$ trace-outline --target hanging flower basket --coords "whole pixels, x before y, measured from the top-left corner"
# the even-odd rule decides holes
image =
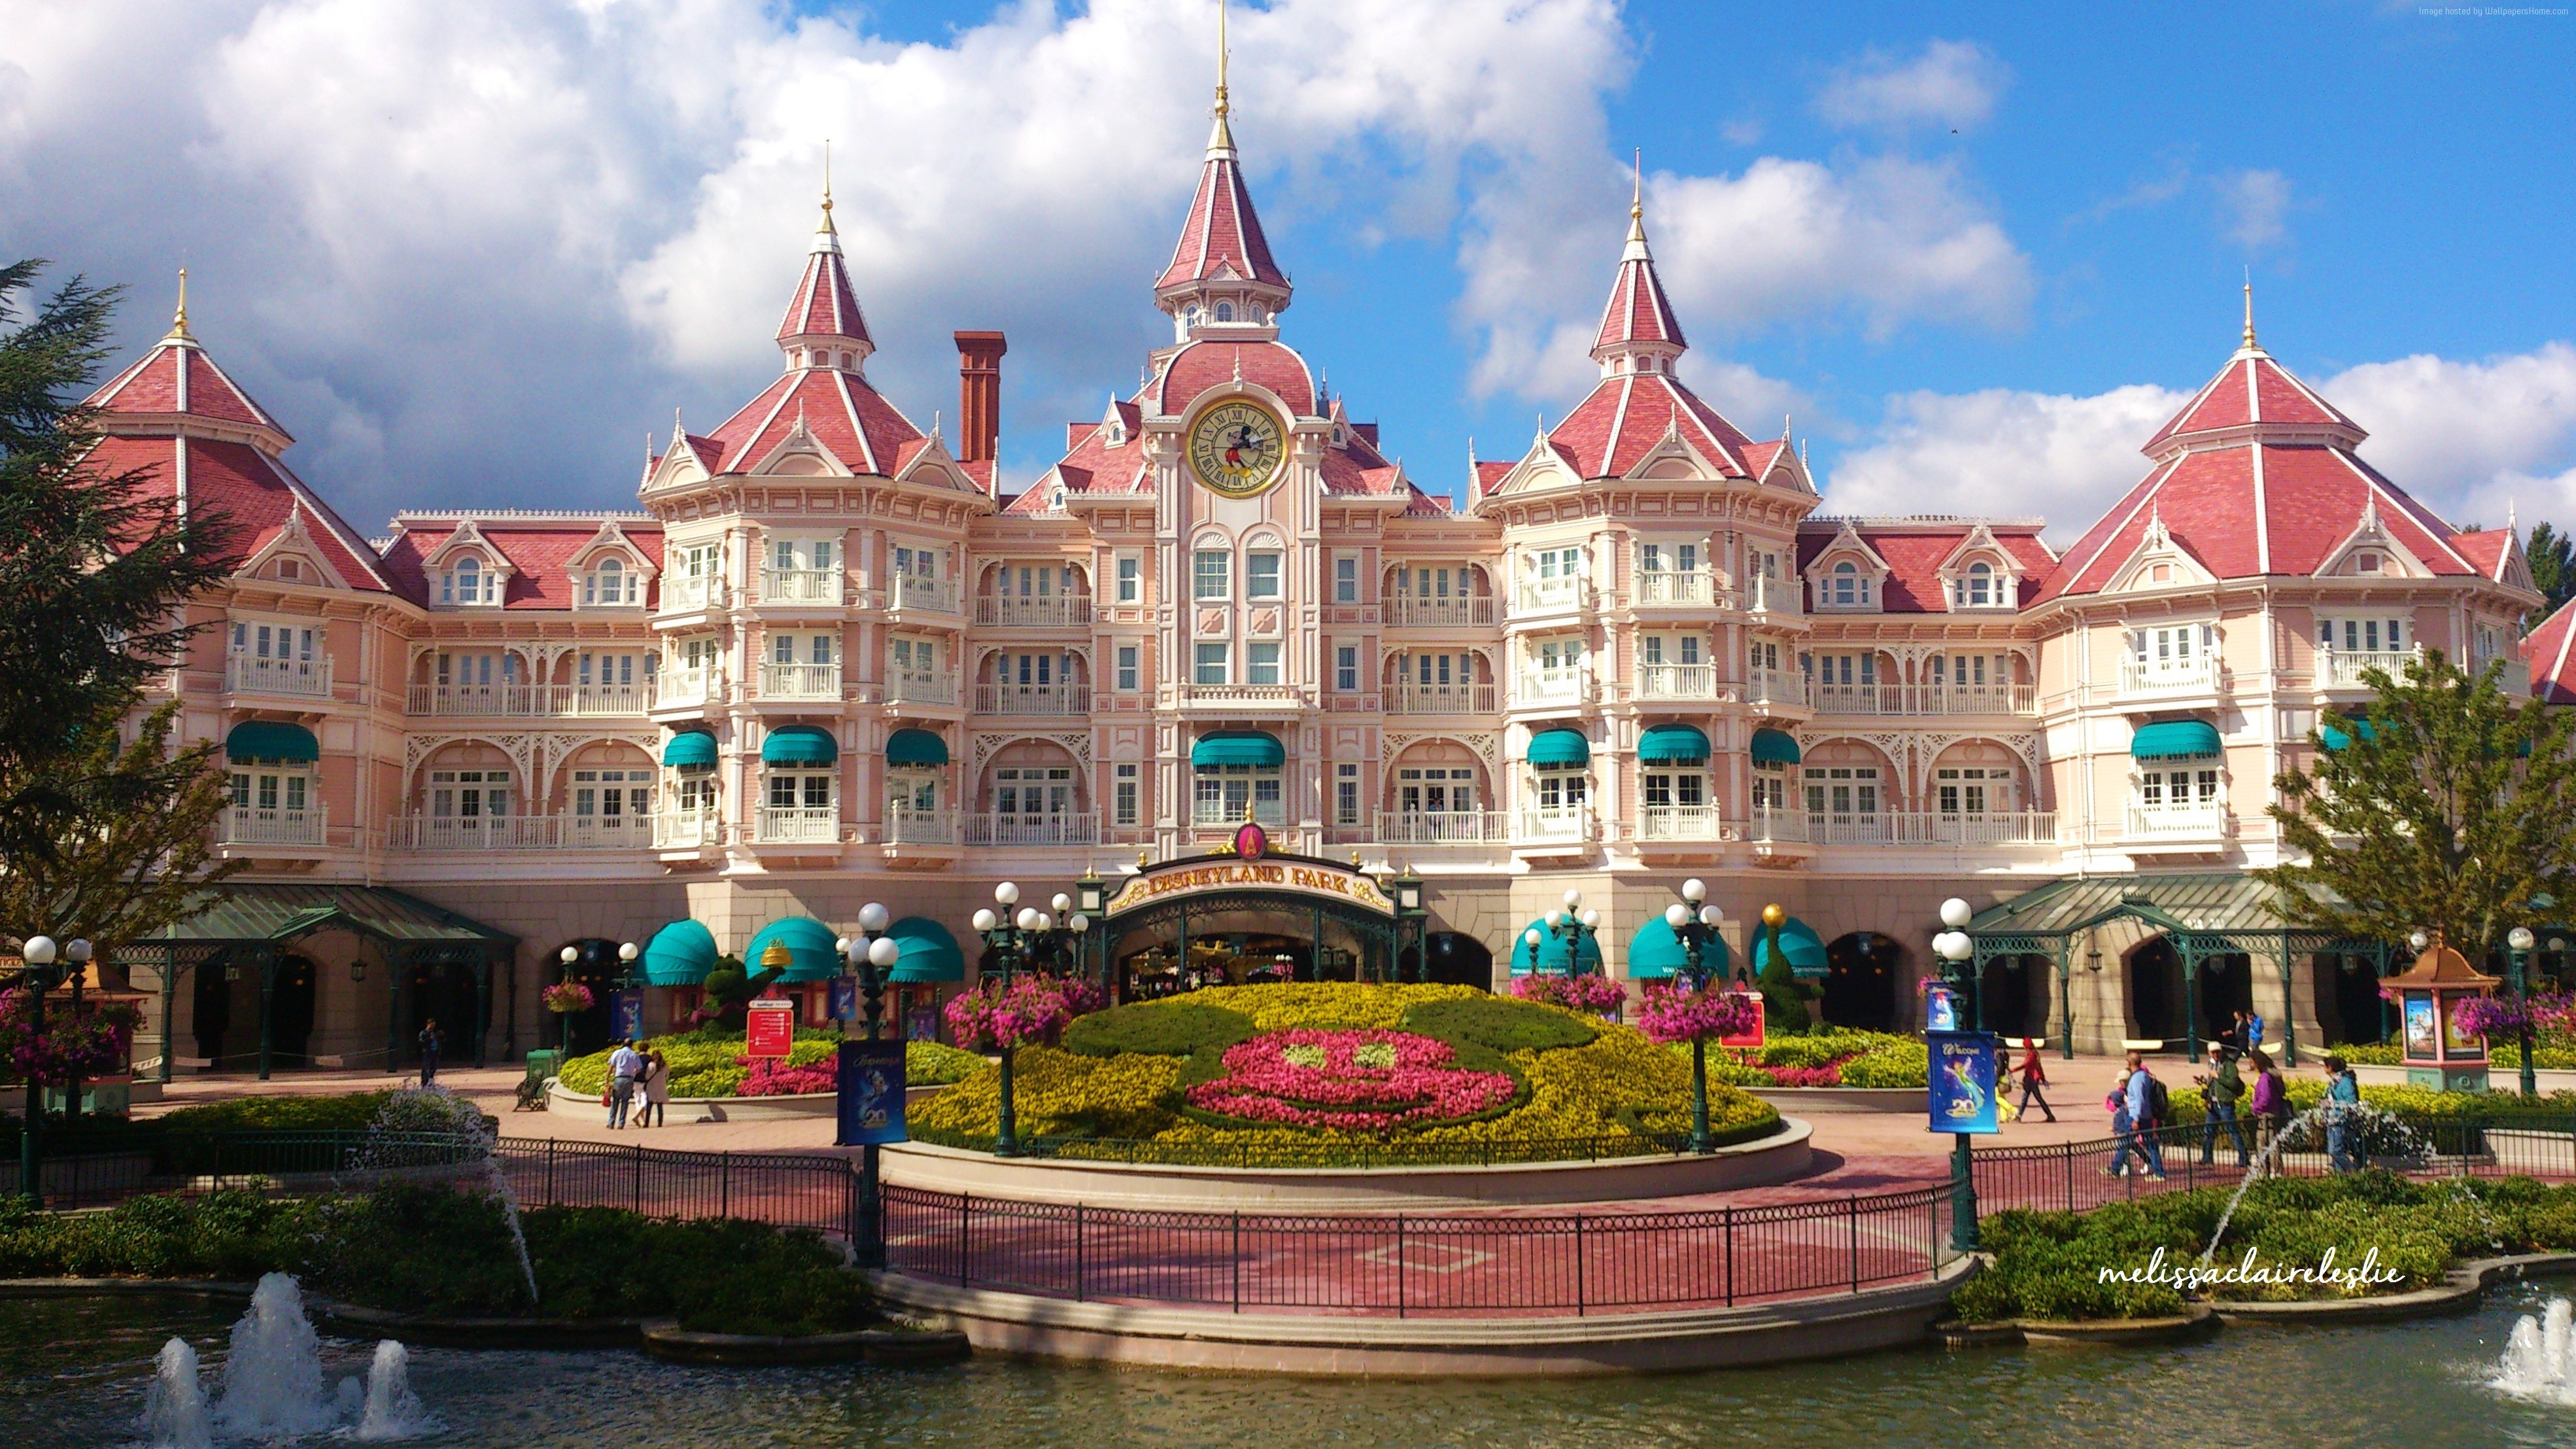
[[[576,981],[567,981],[545,988],[540,996],[546,1009],[559,1015],[567,1015],[589,1010],[595,1003],[594,995],[588,986]]]

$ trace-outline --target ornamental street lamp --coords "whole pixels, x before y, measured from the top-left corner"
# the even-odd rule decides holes
[[[1973,1182],[1972,1136],[1966,1132],[1953,1133],[1954,1249],[1965,1254],[1978,1250],[1977,1202]],[[1934,950],[1952,968],[1963,971],[1975,952],[1974,941],[1960,928],[1973,914],[1965,901],[1955,898],[1943,903],[1941,917],[1952,928],[1934,937]],[[1999,1079],[1995,1090],[2003,1090]]]
[[[872,1043],[881,1040],[883,972],[898,963],[901,946],[883,934],[890,921],[890,912],[883,904],[872,902],[862,906],[859,916],[860,938],[843,937],[835,944],[857,975],[866,1040]],[[879,1146],[872,1142],[862,1145],[859,1241],[856,1247],[861,1267],[883,1267],[884,1259],[881,1207]]]
[[[2534,1048],[2528,1001],[2528,956],[2535,943],[2534,933],[2527,927],[2517,925],[2508,934],[2511,986],[2516,998],[2520,1020],[2518,1029],[2520,1060],[2518,1085],[2521,1096],[2528,1100],[2536,1095]]]
[[[67,963],[72,992],[71,1008],[73,1027],[77,1027],[81,1015],[83,987],[93,952],[92,943],[85,938],[75,938],[63,944],[63,957]],[[75,1121],[80,1115],[80,1083],[76,1057],[66,1052],[64,1059],[67,1071],[65,1117]]]
[[[1706,901],[1706,886],[1699,878],[1686,879],[1681,888],[1682,901],[1668,906],[1663,917],[1685,951],[1685,974],[1695,992],[1706,991],[1710,975],[1706,952],[1708,942],[1717,938],[1723,915],[1717,906]],[[1713,1153],[1715,1146],[1709,1123],[1704,1036],[1693,1035],[1692,1042],[1693,1080],[1693,1119],[1689,1151],[1698,1154]]]
[[[1541,946],[1550,936],[1566,943],[1566,962],[1564,974],[1570,977],[1582,974],[1581,953],[1586,941],[1596,936],[1602,919],[1598,909],[1582,908],[1580,890],[1570,889],[1565,892],[1562,909],[1551,909],[1544,918],[1545,935],[1535,926],[1524,932],[1523,941],[1530,948],[1532,971],[1541,971]]]
[[[1062,946],[1068,938],[1079,949],[1091,924],[1089,916],[1077,910],[1060,927],[1054,914],[1024,905],[1008,917],[989,908],[977,910],[971,922],[1007,982],[1028,965],[1039,948]],[[1000,1103],[995,1155],[1014,1156],[1022,1154],[1016,1126],[1013,1067],[1014,1049],[1006,1046],[1000,1052]],[[1021,894],[1016,884],[1006,881],[995,886],[994,899],[1005,912],[1018,903]],[[1053,900],[1059,911],[1071,908],[1074,902],[1060,894]]]
[[[59,982],[57,943],[49,936],[39,934],[26,938],[21,949],[22,967],[19,980],[29,995],[28,1041],[31,1047],[41,1046],[44,1028],[44,993]],[[26,1103],[22,1134],[20,1172],[22,1192],[32,1204],[41,1206],[40,1176],[42,1103],[40,1079],[32,1053],[26,1069]]]

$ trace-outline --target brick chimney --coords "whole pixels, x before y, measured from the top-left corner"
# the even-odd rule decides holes
[[[990,462],[995,458],[999,424],[1000,362],[1006,351],[1004,334],[997,331],[960,331],[953,333],[959,356],[959,427],[956,456],[961,462]]]

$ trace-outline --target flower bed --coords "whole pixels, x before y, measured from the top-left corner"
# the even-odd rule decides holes
[[[1661,1150],[1651,1135],[1686,1130],[1691,1110],[1688,1066],[1632,1029],[1563,1008],[1496,997],[1469,987],[1299,983],[1209,989],[1076,1018],[1057,1047],[1025,1047],[1016,1054],[1016,1114],[1023,1137],[1113,1139],[1181,1153],[1224,1144],[1253,1144],[1324,1166],[1394,1144],[1538,1143],[1576,1139],[1633,1138],[1638,1153]],[[914,1111],[911,1128],[920,1140],[958,1147],[988,1148],[997,1127],[999,1074],[985,1070]],[[1711,1121],[1732,1141],[1777,1130],[1777,1112],[1744,1092],[1712,1086]]]
[[[651,1039],[641,1046],[662,1051],[671,1071],[670,1095],[677,1099],[799,1095],[834,1091],[834,1065],[842,1035],[830,1030],[798,1029],[785,1063],[746,1056],[747,1037],[741,1032],[698,1031]],[[982,1057],[933,1042],[906,1043],[906,1072],[908,1085],[937,1085],[959,1081],[986,1065]],[[596,1096],[608,1087],[608,1052],[598,1052],[569,1060],[558,1073],[563,1089],[582,1096]]]
[[[1924,1044],[1913,1037],[1859,1030],[1836,1030],[1817,1035],[1784,1038],[1766,1045],[1752,1063],[1731,1059],[1720,1063],[1716,1050],[1711,1051],[1711,1077],[1740,1087],[1919,1089],[1926,1086],[1929,1059]],[[1689,1051],[1686,1044],[1675,1048],[1686,1063]]]
[[[2302,1044],[2303,1057],[2321,1056],[2325,1051],[2342,1056],[2348,1063],[2375,1065],[2403,1065],[2402,1047],[2396,1043],[2355,1043],[2333,1045],[2320,1051]],[[2535,1043],[2534,1067],[2546,1070],[2576,1070],[2576,1047],[2547,1045]],[[2520,1065],[2520,1052],[2517,1043],[2507,1041],[2490,1045],[2489,1062],[2491,1071],[2517,1072]],[[2280,1044],[2273,1040],[2264,1048],[2276,1061],[2280,1060]]]

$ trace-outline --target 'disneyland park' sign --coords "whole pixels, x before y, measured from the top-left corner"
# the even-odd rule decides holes
[[[1274,860],[1234,861],[1169,866],[1130,878],[1107,904],[1111,915],[1193,894],[1254,890],[1277,891],[1323,897],[1391,916],[1395,914],[1395,903],[1367,875],[1327,863]]]

